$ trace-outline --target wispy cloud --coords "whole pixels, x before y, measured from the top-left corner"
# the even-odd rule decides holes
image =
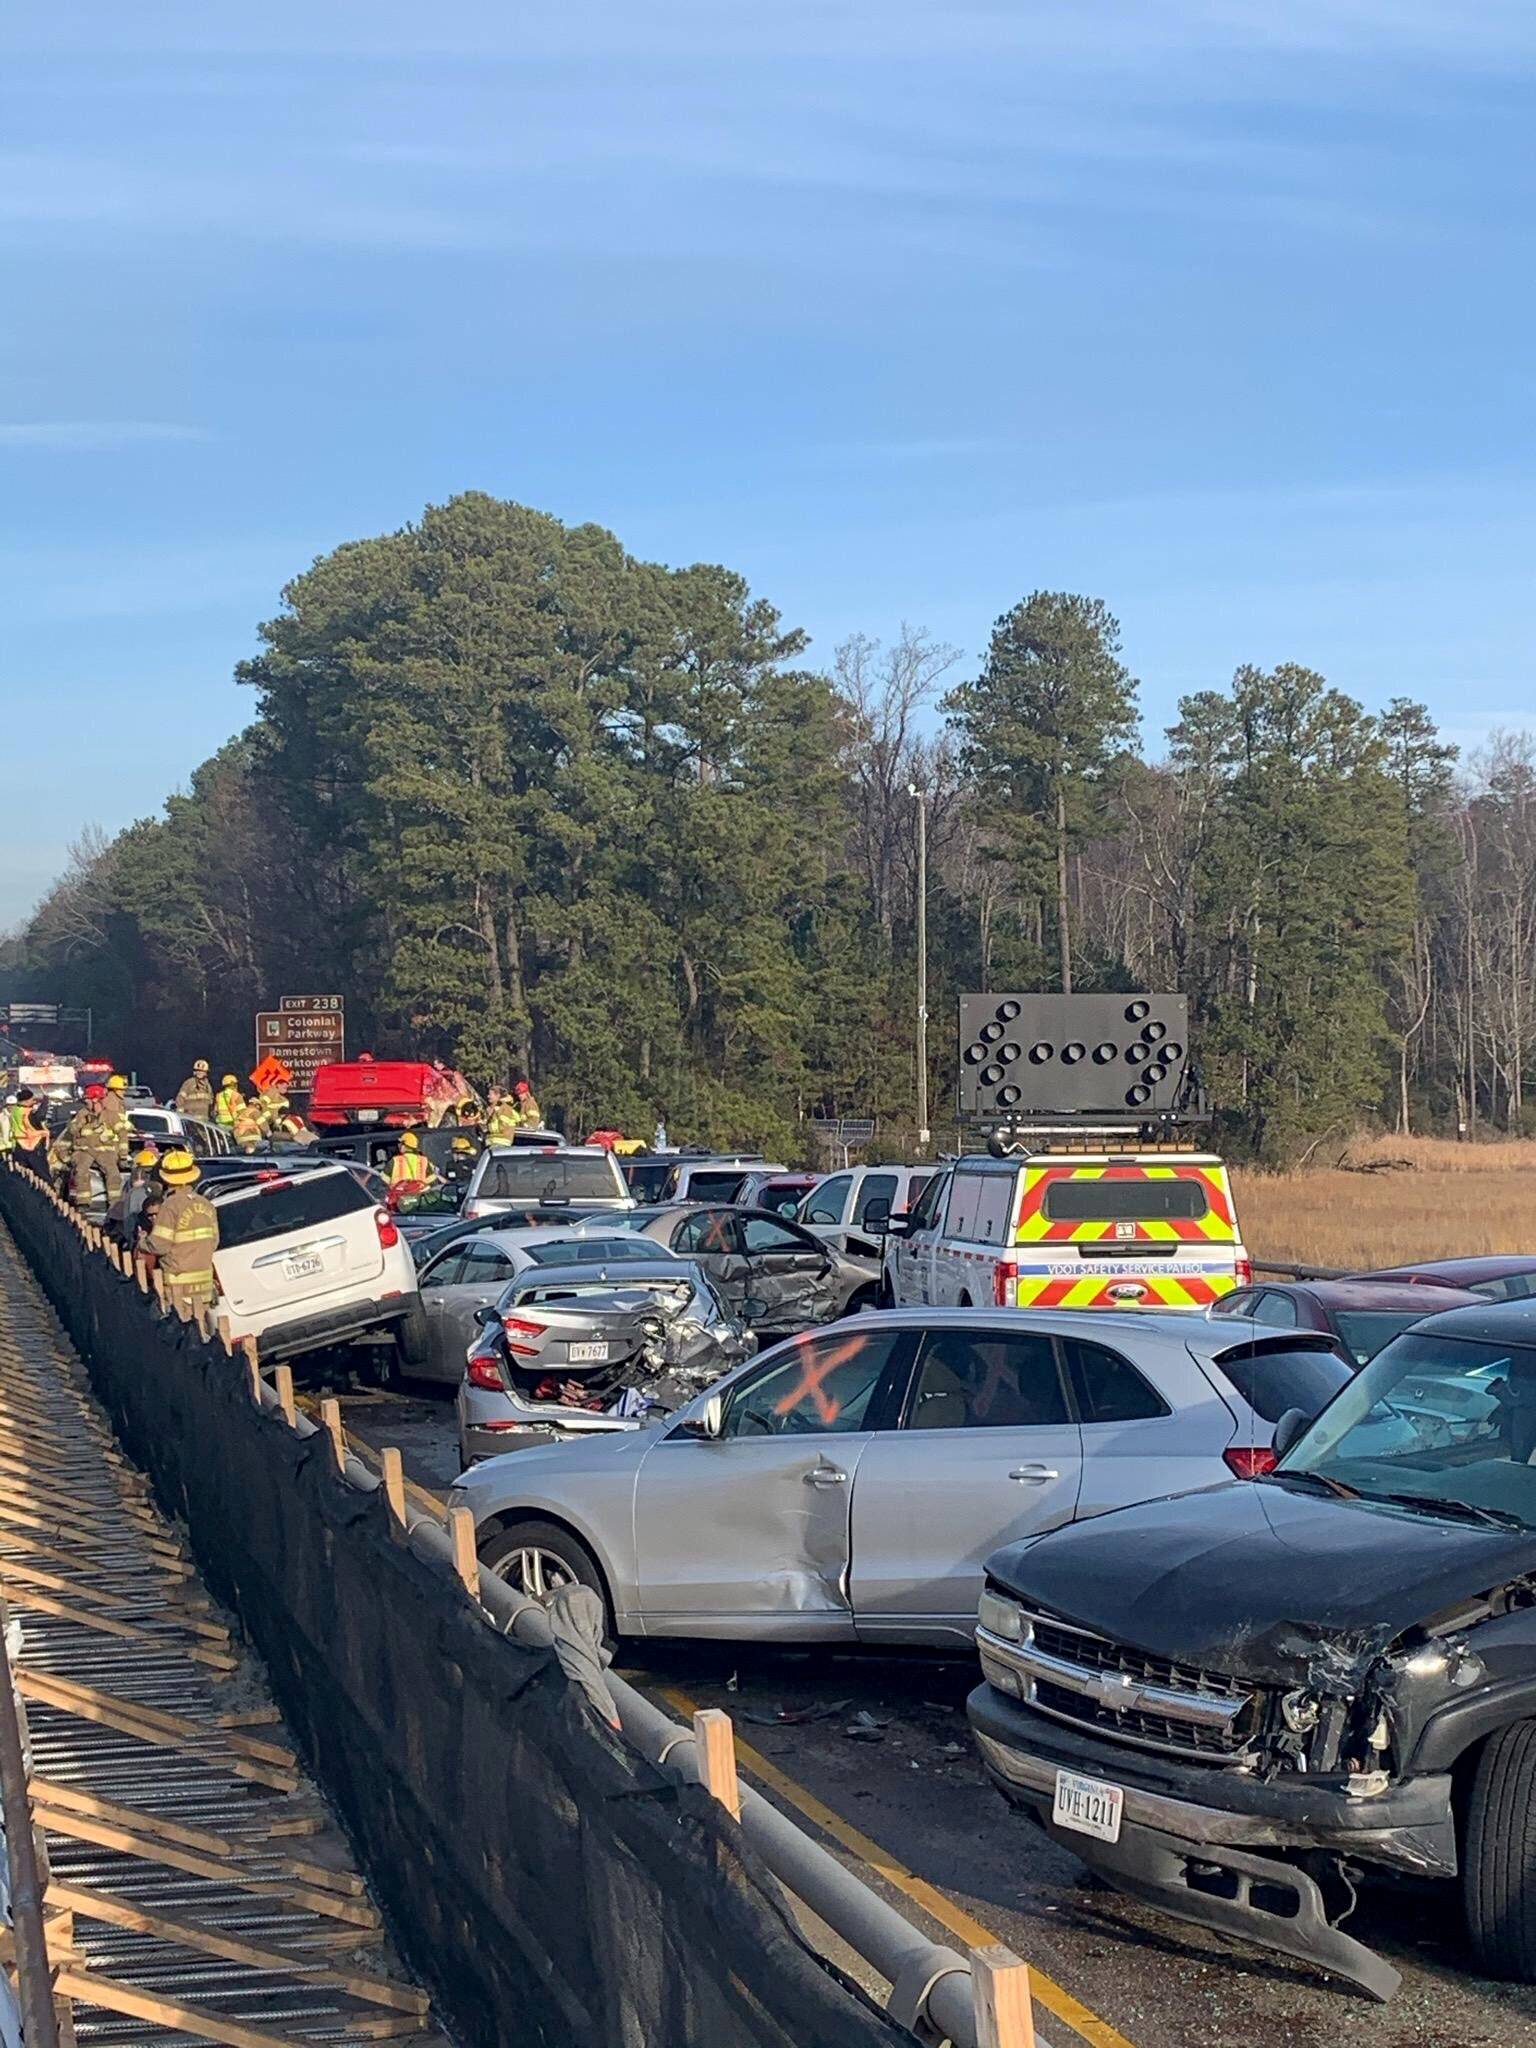
[[[211,437],[203,428],[174,422],[109,421],[0,421],[0,447],[29,448],[74,452],[104,452],[143,444],[205,441]]]

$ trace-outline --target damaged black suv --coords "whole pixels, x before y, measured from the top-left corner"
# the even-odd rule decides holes
[[[1442,1312],[1394,1339],[1311,1421],[1293,1410],[1275,1432],[1279,1464],[1267,1476],[1126,1508],[1010,1547],[990,1560],[977,1637],[985,1680],[968,1703],[973,1730],[996,1787],[1115,1886],[1178,1915],[1312,1961],[1386,1999],[1399,1973],[1342,1929],[1366,1868],[1459,1880],[1476,1959],[1491,1973],[1536,1982],[1536,1307],[1499,1306]]]

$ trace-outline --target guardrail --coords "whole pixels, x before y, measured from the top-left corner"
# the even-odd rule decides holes
[[[604,1679],[632,1765],[605,1764],[598,1714],[571,1704],[583,1691],[566,1680],[531,1734],[514,1719],[539,1680],[493,1662],[492,1630],[546,1673],[562,1650],[545,1611],[478,1566],[471,1518],[461,1509],[446,1524],[408,1502],[396,1458],[377,1474],[349,1451],[333,1403],[318,1426],[295,1408],[291,1372],[278,1366],[269,1385],[250,1345],[243,1354],[207,1319],[188,1325],[166,1310],[162,1289],[26,1167],[0,1169],[0,1205],[87,1363],[122,1439],[188,1529],[209,1578],[243,1617],[372,1871],[414,1827],[432,1863],[455,1864],[450,1816],[395,1811],[405,1797],[425,1803],[444,1736],[462,1743],[459,1827],[473,1836],[456,1873],[471,1888],[496,1866],[481,1918],[459,1900],[442,1910],[406,1893],[452,1956],[423,1952],[420,1927],[399,1924],[402,1895],[394,1878],[379,1887],[402,1949],[431,1982],[470,2040],[505,2039],[499,2008],[515,1966],[551,1975],[554,1958],[517,1956],[494,1906],[516,1893],[515,1849],[497,1839],[489,1817],[506,1785],[468,1783],[483,1759],[464,1732],[481,1703],[466,1696],[479,1684],[503,1711],[469,1730],[475,1742],[502,1741],[501,1774],[564,1767],[577,1855],[597,1855],[585,1842],[667,1785],[689,1830],[662,1840],[633,1826],[619,1847],[664,1892],[673,1881],[686,1900],[670,1930],[676,1949],[695,1942],[693,2002],[654,2034],[671,2048],[740,2041],[848,2048],[916,2037],[964,2048],[1031,2048],[1035,2041],[1027,1966],[1002,1947],[965,1955],[930,1940],[759,1793],[737,1781],[728,1717],[709,1712],[687,1730],[620,1678]],[[769,1879],[800,1900],[891,1987],[883,2013],[805,1948]],[[355,1750],[369,1725],[384,1725],[421,1750],[419,1775],[379,1792]],[[418,1629],[452,1623],[443,1654],[455,1661],[457,1696],[433,1707],[409,1694],[438,1670],[411,1635],[411,1614]],[[551,2011],[591,2015],[567,1985],[543,1984]],[[615,2038],[622,2029],[607,2011],[595,2033],[570,2018],[566,2041]],[[452,1972],[477,1967],[479,2008],[467,2016]],[[300,1576],[306,1542],[335,1577],[321,1589]],[[542,1779],[514,1819],[537,1836]],[[466,1611],[487,1625],[481,1650],[458,1630]],[[428,1587],[399,1576],[406,1558],[430,1568]],[[757,1988],[736,1981],[753,1954]],[[751,2004],[750,2022],[741,2023],[732,1995]],[[764,2005],[785,2027],[761,2031]],[[779,2015],[764,1971],[778,1972]],[[259,1419],[259,1445],[239,1420]],[[364,1680],[387,1699],[361,1697]]]
[[[1254,1259],[1251,1264],[1255,1272],[1273,1274],[1289,1279],[1301,1281],[1315,1279],[1333,1280],[1355,1277],[1351,1269],[1341,1269]]]
[[[28,1790],[23,1713],[14,1684],[9,1643],[10,1617],[0,1598],[0,1818],[4,1818],[0,1850],[8,1875],[8,1917],[8,1953],[2,1960],[14,1969],[23,2048],[58,2048],[59,2039],[43,1909],[46,1878]],[[4,1978],[0,1972],[0,1999],[5,1996]]]

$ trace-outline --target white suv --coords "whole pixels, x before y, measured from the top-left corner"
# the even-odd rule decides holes
[[[206,1191],[217,1213],[220,1240],[213,1264],[220,1292],[219,1311],[228,1314],[235,1339],[254,1335],[262,1359],[279,1359],[337,1343],[396,1341],[400,1364],[408,1371],[425,1361],[427,1336],[414,1263],[394,1220],[346,1166],[310,1165],[300,1174],[273,1173],[221,1193],[214,1182]]]

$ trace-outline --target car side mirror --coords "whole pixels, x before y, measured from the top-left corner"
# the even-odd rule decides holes
[[[1276,1425],[1273,1438],[1273,1448],[1277,1458],[1282,1460],[1306,1432],[1315,1418],[1299,1407],[1293,1407],[1284,1412]]]
[[[764,1299],[747,1295],[740,1304],[740,1314],[746,1321],[751,1322],[768,1313],[769,1305]]]
[[[498,1310],[494,1306],[486,1305],[475,1308],[472,1318],[475,1325],[481,1328],[487,1328],[491,1323],[500,1321]]]
[[[885,1228],[891,1213],[891,1205],[888,1198],[878,1197],[868,1205],[864,1218],[864,1228],[871,1233],[877,1233]]]
[[[681,1426],[686,1435],[702,1440],[719,1440],[723,1430],[723,1398],[719,1395],[710,1395],[696,1413],[685,1420]]]

